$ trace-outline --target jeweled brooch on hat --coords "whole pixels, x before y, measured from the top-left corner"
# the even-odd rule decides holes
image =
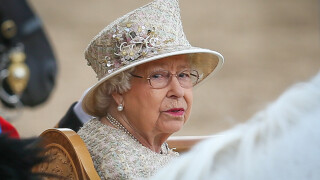
[[[125,65],[139,58],[147,55],[150,53],[157,54],[161,43],[164,43],[156,33],[156,28],[154,27],[149,28],[144,25],[140,25],[136,23],[131,23],[129,22],[124,24],[124,23],[116,25],[109,33],[107,36],[110,41],[105,43],[108,45],[106,46],[111,48],[108,53],[103,60],[99,61],[102,63],[108,68],[108,73],[111,73],[113,70],[113,68],[118,68],[122,65]]]

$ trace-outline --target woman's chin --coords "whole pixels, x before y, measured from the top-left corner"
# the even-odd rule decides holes
[[[175,133],[181,130],[184,124],[184,121],[173,121],[171,122],[167,122],[164,124],[163,124],[162,128],[161,128],[163,132],[170,133],[170,134]]]
[[[169,113],[162,113],[159,119],[158,120],[158,129],[162,132],[167,133],[171,133],[169,134],[175,133],[182,129],[182,128],[185,123],[185,118],[184,114],[182,115],[173,115]]]

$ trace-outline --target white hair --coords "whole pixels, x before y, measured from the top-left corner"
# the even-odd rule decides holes
[[[111,94],[114,92],[122,93],[126,92],[131,88],[130,79],[132,76],[129,74],[135,69],[134,67],[126,71],[122,72],[121,72],[113,77],[102,83],[99,87],[96,94],[95,93],[96,111],[98,116],[105,116],[107,112],[106,110],[110,105],[111,101],[112,103],[112,98]]]
[[[273,103],[264,110],[258,113],[245,123],[222,133],[218,136],[211,138],[200,143],[189,152],[183,155],[177,160],[159,172],[153,179],[180,180],[196,179],[202,180],[214,179],[223,180],[266,180],[301,179],[316,180],[320,179],[320,71],[318,75],[309,82],[296,84],[282,95]]]

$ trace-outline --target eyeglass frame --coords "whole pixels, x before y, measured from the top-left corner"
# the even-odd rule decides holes
[[[180,86],[187,89],[191,88],[198,83],[199,79],[200,78],[199,73],[198,71],[194,69],[190,70],[190,74],[190,75],[196,77],[197,79],[195,83],[193,84],[192,82],[192,86],[188,87],[185,87],[181,86],[181,84],[178,78],[178,75],[183,72],[188,71],[188,69],[181,71],[178,73],[176,73],[174,74],[169,71],[165,70],[158,71],[159,72],[163,71],[164,73],[165,71],[168,72],[170,74],[169,79],[167,83],[164,87],[158,88],[153,87],[152,85],[150,76],[154,73],[157,72],[157,71],[154,72],[150,74],[147,78],[143,76],[136,75],[132,73],[129,74],[132,76],[138,78],[146,78],[148,81],[150,86],[154,89],[160,89],[164,88],[168,86],[172,80],[172,76],[175,76],[176,77],[178,81]],[[195,76],[191,72],[195,71],[197,75]]]

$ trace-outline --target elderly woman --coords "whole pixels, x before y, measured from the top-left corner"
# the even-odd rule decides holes
[[[89,45],[85,53],[88,64],[96,73],[99,80],[86,94],[82,102],[82,106],[85,112],[95,117],[83,126],[78,133],[86,144],[94,162],[95,167],[102,179],[134,179],[147,178],[153,175],[156,171],[178,155],[167,146],[166,141],[170,135],[180,130],[190,115],[193,98],[193,87],[222,67],[223,58],[219,53],[210,50],[192,47],[187,40],[183,32],[180,18],[178,2],[174,0],[157,0],[133,11],[111,23],[96,36]]]

